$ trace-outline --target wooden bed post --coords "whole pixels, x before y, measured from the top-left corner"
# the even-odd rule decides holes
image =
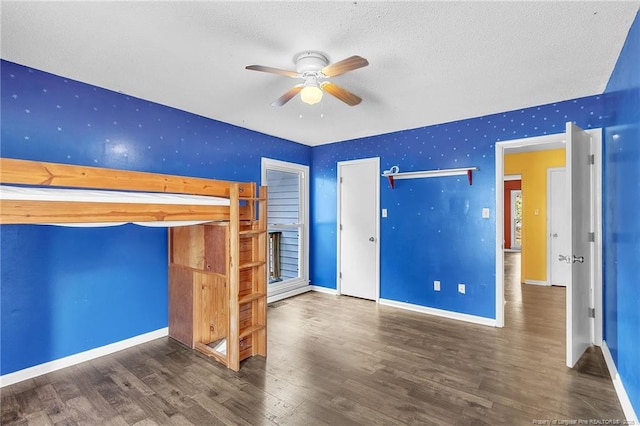
[[[230,188],[230,209],[229,232],[230,244],[229,263],[229,328],[227,346],[228,367],[235,371],[239,371],[239,364],[240,360],[239,351],[240,338],[239,334],[240,318],[240,307],[238,301],[240,274],[239,267],[240,256],[239,249],[239,189],[237,184],[232,184]]]

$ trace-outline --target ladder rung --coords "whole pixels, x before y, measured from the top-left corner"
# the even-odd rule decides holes
[[[267,263],[264,261],[253,261],[255,262],[250,262],[239,265],[239,269],[248,269],[256,267],[265,265]]]
[[[250,327],[242,331],[239,335],[239,339],[241,339],[263,329],[264,329],[264,325],[258,324]]]
[[[238,301],[239,304],[245,304],[253,301],[267,296],[263,293],[251,293],[246,295],[239,298]]]
[[[239,235],[242,237],[251,237],[257,235],[264,234],[267,232],[264,230],[245,230],[243,231],[239,231]]]

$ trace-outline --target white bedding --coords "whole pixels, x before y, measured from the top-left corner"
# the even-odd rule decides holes
[[[20,187],[4,185],[0,185],[0,199],[11,200],[82,202],[150,204],[195,205],[230,206],[230,199],[218,197],[168,193],[134,192],[78,189],[47,188],[35,187]],[[203,223],[207,221],[154,221],[152,222],[131,222],[142,226],[161,227],[188,226]],[[130,222],[107,222],[105,223],[66,223],[53,225],[76,227],[88,227],[117,226]]]

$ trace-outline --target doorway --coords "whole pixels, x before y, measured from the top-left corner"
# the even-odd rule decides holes
[[[594,318],[586,319],[586,308],[584,314],[585,318],[591,325],[591,342],[599,346],[602,342],[602,277],[601,272],[602,254],[601,195],[602,151],[601,128],[581,133],[588,134],[591,139],[593,147],[593,155],[579,160],[585,163],[590,160],[593,165],[588,185],[591,193],[589,210],[595,243],[590,246],[593,253],[591,257],[593,259],[589,282],[584,284],[590,286],[591,296],[590,306],[594,309]],[[563,147],[570,128],[577,128],[569,122],[567,128],[567,133],[502,142],[496,143],[496,187],[502,187],[504,176],[504,153],[543,150]],[[496,215],[496,325],[502,328],[505,324],[505,317],[504,254],[503,250],[504,228],[504,221],[502,215]],[[504,207],[504,196],[502,191],[496,191],[496,211],[502,211]],[[570,304],[567,302],[566,323],[569,329],[572,322]],[[572,290],[570,286],[567,290],[568,301]],[[568,339],[570,333],[566,332]]]
[[[511,190],[510,205],[510,218],[511,216],[510,224],[510,248],[514,250],[520,251],[522,243],[522,190]]]
[[[308,267],[309,240],[308,235],[309,212],[308,203],[309,197],[308,166],[271,159],[262,158],[262,184],[268,187],[267,213],[268,239],[268,281],[267,294],[269,303],[302,293],[309,290]]]
[[[337,283],[338,294],[347,295],[377,301],[379,297],[379,190],[380,178],[379,157],[359,160],[347,161],[338,163],[338,212]]]
[[[505,175],[503,184],[504,204],[503,216],[504,226],[504,251],[520,251],[522,244],[522,176],[517,173],[512,175]]]

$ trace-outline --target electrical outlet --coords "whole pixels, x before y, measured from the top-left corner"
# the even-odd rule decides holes
[[[465,284],[460,283],[459,285],[458,283],[458,292],[462,294],[465,294],[466,289]]]
[[[436,280],[433,284],[434,284],[434,291],[440,291],[440,283],[441,285],[440,281]]]
[[[383,209],[382,210],[382,217],[385,218],[387,217],[388,213],[387,209],[385,208]]]

